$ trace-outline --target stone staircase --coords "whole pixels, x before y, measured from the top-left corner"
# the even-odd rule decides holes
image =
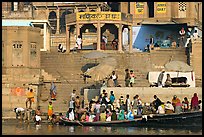
[[[52,78],[56,78],[55,84],[57,87],[57,100],[53,102],[54,112],[61,112],[65,113],[68,108],[68,102],[70,99],[70,95],[74,88],[76,90],[78,95],[82,98],[83,97],[82,92],[84,87],[88,87],[95,84],[94,82],[84,83],[83,79],[81,75],[83,70],[81,70],[83,66],[89,63],[94,63],[94,60],[86,59],[82,56],[89,52],[89,50],[83,51],[79,53],[71,53],[69,54],[59,53],[55,50],[52,50],[50,53],[46,52],[41,52],[41,67],[46,73],[46,75],[52,75]],[[142,53],[138,52],[134,53],[119,53],[116,51],[104,51],[111,57],[115,58],[118,62],[115,70],[118,75],[118,81],[121,86],[125,85],[124,79],[125,73],[125,68],[133,69],[136,76],[136,80],[134,86],[135,87],[149,87],[149,83],[147,79],[147,75],[149,71],[160,71],[162,66],[166,63],[171,60],[178,60],[186,62],[185,49],[159,49],[153,51],[150,53]],[[42,111],[46,113],[49,99],[49,95],[50,83],[52,81],[46,80],[48,81],[44,81],[42,89],[41,89],[39,106],[41,106]],[[97,62],[99,63],[104,59],[98,59]]]

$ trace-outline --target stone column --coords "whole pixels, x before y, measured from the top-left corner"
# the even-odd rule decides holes
[[[171,12],[172,9],[171,8],[172,2],[166,2],[167,17],[170,18],[171,18],[171,16],[172,10]]]
[[[101,25],[99,21],[97,24],[97,50],[101,50]]]
[[[79,34],[80,36],[80,27],[78,22],[76,22],[76,38],[77,38]]]
[[[69,36],[70,32],[70,26],[66,25],[66,52],[64,52],[68,54],[70,51],[70,37],[69,39],[70,35]]]
[[[195,7],[195,2],[185,2],[190,5],[186,7],[188,7],[187,12],[188,10],[187,14],[187,18],[196,18],[196,14],[195,13],[197,12],[192,12],[192,9],[196,8]],[[199,13],[199,8],[198,11]]]
[[[44,23],[44,37],[43,40],[44,42],[43,45],[44,43],[43,47],[43,51],[47,51],[47,25],[48,24]]]
[[[56,34],[59,34],[60,21],[58,20],[60,19],[59,15],[59,11],[60,11],[58,7],[57,12],[57,23]]]
[[[122,24],[119,24],[118,27],[118,51],[122,51]]]
[[[129,30],[129,41],[130,39],[129,44],[129,52],[131,53],[133,48],[132,45],[133,47],[132,42],[132,26],[128,26]]]

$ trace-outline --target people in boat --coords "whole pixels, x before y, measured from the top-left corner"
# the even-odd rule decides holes
[[[142,115],[147,115],[152,113],[150,106],[150,104],[148,103],[144,103],[144,105],[142,109]]]
[[[59,113],[59,115],[58,116],[54,114],[53,113],[51,123],[54,124],[60,124],[61,125],[62,124],[60,120],[60,117],[64,116],[61,114],[63,113]]]
[[[127,108],[124,110],[128,112],[130,110],[131,102],[129,96],[129,94],[127,94],[126,97],[125,107]]]
[[[117,120],[117,115],[115,110],[112,110],[111,120],[114,121],[112,120]]]
[[[96,113],[95,121],[99,121],[100,115],[100,109],[101,103],[100,105],[99,99],[96,103],[95,108],[95,115]]]
[[[100,121],[106,121],[106,115],[105,111],[102,111],[100,114]]]
[[[69,109],[69,120],[71,121],[75,120],[74,110],[70,108]]]
[[[134,116],[131,110],[129,110],[126,116],[126,119],[129,120],[133,120],[134,118]]]
[[[189,102],[187,97],[184,97],[184,100],[182,102],[182,108],[184,112],[188,112],[189,110]]]
[[[110,109],[106,109],[106,121],[111,121],[111,117],[112,113],[111,113]]]
[[[110,91],[110,98],[109,96],[110,100],[110,103],[112,106],[115,100],[115,97],[113,91]]]
[[[120,105],[120,110],[124,110],[125,111],[126,110],[126,106],[123,100]]]
[[[197,93],[194,93],[194,95],[191,100],[191,109],[192,111],[196,111],[199,110],[199,106],[198,108],[199,104]]]
[[[183,112],[182,105],[182,104],[179,100],[175,105],[175,113],[179,113]]]
[[[137,100],[138,95],[137,95],[133,97],[133,101],[131,103],[132,108],[134,116],[135,115],[137,115],[138,105],[138,98]]]
[[[82,122],[86,121],[86,116],[87,112],[85,110],[81,117],[81,120]]]
[[[156,112],[156,113],[161,114],[165,114],[165,112],[164,103],[162,102],[160,106],[159,106],[157,111]]]
[[[177,103],[181,101],[180,100],[175,94],[172,99],[172,105],[174,106],[174,110],[175,108]]]
[[[108,95],[107,93],[104,93],[104,96],[102,98],[102,102],[101,103],[106,105],[106,108],[109,102]]]
[[[72,97],[69,102],[69,109],[70,109],[74,111],[75,111],[75,101],[74,97]]]
[[[155,109],[157,111],[159,106],[163,103],[162,102],[157,96],[158,95],[154,95],[154,101],[152,102]]]
[[[118,116],[118,120],[125,120],[125,116],[124,112],[126,112],[124,110],[120,110],[120,112]]]
[[[79,98],[79,96],[77,96],[75,100],[75,118],[79,120],[80,119],[80,115],[79,111],[81,102]]]
[[[199,111],[202,111],[202,102],[203,101],[199,100]]]
[[[90,112],[89,115],[89,120],[88,121],[90,122],[94,122],[95,120],[95,116],[94,112]]]
[[[165,105],[165,113],[168,114],[174,113],[174,108],[170,101],[167,101]]]

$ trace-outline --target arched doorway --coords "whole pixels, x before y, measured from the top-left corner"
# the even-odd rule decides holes
[[[107,40],[106,50],[112,50],[112,42],[114,39],[118,39],[118,28],[113,24],[105,24],[101,29],[101,38],[102,40],[102,36],[106,36]]]
[[[85,24],[81,27],[80,31],[81,29],[80,33],[81,31],[80,35],[81,34],[83,42],[82,49],[96,49],[97,39],[97,28],[92,24]]]
[[[65,33],[66,31],[66,26],[65,19],[65,15],[69,14],[73,13],[72,12],[66,9],[62,14],[60,17],[60,33]]]
[[[153,18],[154,16],[154,2],[147,2],[149,14],[149,18]]]
[[[52,29],[52,34],[55,34],[56,33],[57,23],[57,19],[56,12],[53,11],[49,13],[49,15],[48,19]]]

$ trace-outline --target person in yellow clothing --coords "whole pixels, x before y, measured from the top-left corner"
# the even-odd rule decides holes
[[[52,119],[53,109],[52,102],[50,100],[48,107],[48,119],[51,120]]]
[[[106,121],[106,115],[105,111],[102,111],[102,113],[100,113],[100,121]]]
[[[29,89],[31,90],[27,93],[26,105],[26,109],[27,107],[28,101],[30,104],[29,109],[31,109],[32,102],[34,102],[34,97],[35,93],[34,95],[33,89]]]

